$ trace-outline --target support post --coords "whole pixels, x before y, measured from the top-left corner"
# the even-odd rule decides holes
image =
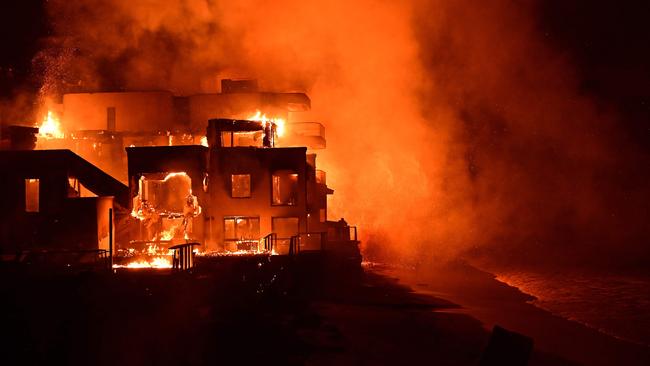
[[[109,261],[109,271],[112,271],[113,267],[113,209],[109,207]]]

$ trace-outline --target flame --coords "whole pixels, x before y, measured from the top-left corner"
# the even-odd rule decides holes
[[[258,109],[255,114],[247,118],[248,120],[260,122],[264,128],[268,122],[269,123],[275,124],[276,128],[276,134],[280,137],[284,135],[285,129],[285,120],[282,118],[269,118]]]
[[[174,177],[179,176],[183,176],[183,175],[187,176],[187,173],[183,172],[172,172],[168,174],[167,174],[163,180],[164,181],[166,181]]]
[[[170,229],[162,231],[157,235],[158,239],[162,241],[168,241],[173,239],[175,235],[176,230],[176,226],[174,226],[170,228]]]
[[[164,210],[159,210],[154,204],[142,199],[141,194],[143,188],[144,176],[140,178],[140,191],[138,195],[133,198],[131,216],[141,221],[148,227],[152,227],[152,225],[158,223],[164,218],[170,219],[171,226],[164,230],[158,231],[158,229],[150,240],[153,242],[170,241],[178,237],[183,233],[183,238],[187,241],[191,240],[192,226],[192,219],[203,213],[196,196],[192,195],[192,189],[189,187],[189,194],[186,198],[186,202],[182,212],[171,212]],[[165,182],[175,177],[180,177],[184,176],[189,178],[185,172],[170,172],[160,181]],[[153,227],[158,228],[158,225]]]
[[[169,256],[173,256],[173,249],[169,249],[165,250],[166,249],[155,244],[147,244],[147,247],[144,252],[149,255],[154,256],[159,256],[164,255]],[[131,250],[136,251],[133,249],[129,249]]]
[[[269,255],[274,256],[278,254],[275,248],[270,251],[263,248],[262,238],[258,242],[258,249],[248,250],[242,250],[228,251],[230,250],[222,251],[200,251],[197,249],[195,249],[195,254],[199,256],[217,257],[224,256],[238,256],[261,255]]]
[[[200,252],[196,255],[203,256],[213,257],[230,256],[247,256],[268,254],[273,255],[278,255],[275,251],[270,252],[263,250],[239,250],[235,251],[211,252]]]
[[[150,260],[143,260],[143,259],[131,261],[125,265],[119,265],[117,264],[113,265],[113,268],[152,268],[159,269],[172,268],[172,262],[170,256],[159,256],[153,258]]]
[[[60,121],[58,117],[49,110],[44,118],[42,123],[39,127],[39,132],[38,136],[47,139],[61,139],[65,137],[65,136],[62,130]]]
[[[200,140],[200,144],[203,146],[207,147],[209,146],[208,144],[208,140],[206,136],[202,136]]]

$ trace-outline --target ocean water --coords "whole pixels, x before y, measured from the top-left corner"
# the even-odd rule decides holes
[[[575,272],[536,272],[518,271],[495,272],[497,280],[517,288],[525,293],[536,297],[530,301],[533,305],[570,320],[576,321],[601,332],[621,339],[650,347],[650,275],[599,274]]]

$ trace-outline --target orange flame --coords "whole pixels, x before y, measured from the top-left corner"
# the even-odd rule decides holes
[[[203,146],[207,147],[209,146],[208,144],[208,140],[206,136],[202,136],[200,140],[200,144]]]
[[[283,136],[285,131],[285,120],[282,118],[269,118],[258,109],[255,114],[246,119],[253,121],[261,122],[262,126],[265,127],[267,123],[272,123],[276,125],[276,132],[279,137]]]
[[[42,138],[49,139],[61,139],[65,137],[65,135],[62,130],[61,125],[59,118],[52,113],[52,111],[48,111],[46,116],[44,118],[42,123],[39,127],[39,132],[38,136]]]
[[[161,269],[172,268],[172,262],[170,257],[164,257],[155,257],[150,260],[145,260],[141,259],[130,262],[125,265],[116,265],[118,264],[113,265],[113,268],[150,268]]]

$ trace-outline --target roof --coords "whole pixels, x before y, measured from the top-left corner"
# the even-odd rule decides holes
[[[128,208],[128,187],[91,163],[69,150],[12,150],[8,151],[0,151],[0,169],[5,172],[24,177],[36,178],[50,174],[63,172],[78,179],[88,189],[99,196],[113,196],[120,205]]]

